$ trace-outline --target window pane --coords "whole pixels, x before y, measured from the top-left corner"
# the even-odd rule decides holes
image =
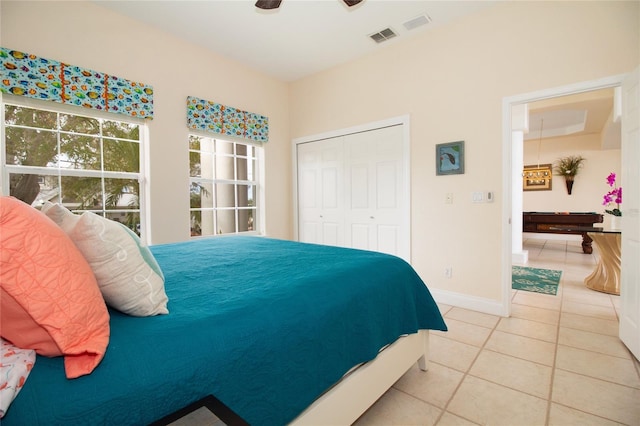
[[[140,237],[140,215],[138,211],[132,211],[130,212],[107,212],[105,216],[107,218],[123,224]]]
[[[234,153],[234,145],[233,143],[221,140],[215,140],[215,150],[216,154],[220,155],[222,154],[233,155]]]
[[[235,193],[234,195],[235,188],[235,184],[216,184],[215,187],[216,207],[220,208],[229,207],[235,207]]]
[[[213,207],[213,184],[207,183],[192,182],[190,190],[190,207],[192,208]]]
[[[10,195],[26,203],[37,207],[41,205],[46,201],[59,202],[58,193],[59,195],[58,179],[54,176],[43,176],[28,174],[9,174],[10,188]]]
[[[194,151],[189,151],[190,173],[190,177],[200,177],[201,175],[201,158],[200,160],[201,155],[200,152]]]
[[[191,236],[201,236],[202,234],[202,225],[201,227],[202,218],[201,220],[202,215],[201,211],[191,211],[190,226],[191,232]]]
[[[88,136],[72,135],[62,135],[61,138],[59,164],[61,168],[89,170],[101,170],[101,161],[100,142],[98,138]]]
[[[250,207],[255,206],[254,193],[255,195],[255,189],[254,185],[237,185],[237,207]]]
[[[132,179],[104,179],[105,189],[105,209],[139,209],[139,181]]]
[[[189,138],[189,149],[192,150],[200,150],[200,138],[196,136],[192,135],[190,135]]]
[[[99,120],[92,118],[60,113],[60,124],[61,130],[70,132],[96,135],[100,133],[100,125]]]
[[[104,162],[104,170],[109,171],[118,171],[139,173],[139,162],[140,147],[139,143],[133,142],[105,139],[103,140]]]
[[[234,170],[234,158],[230,156],[221,156],[218,154],[215,159],[215,179],[233,180],[235,179]]]
[[[238,232],[242,232],[251,231],[254,229],[254,209],[239,209],[238,212]]]
[[[100,178],[78,177],[63,176],[61,179],[62,185],[62,202],[68,209],[89,210],[96,209],[103,210],[102,193],[102,182]]]
[[[248,160],[245,158],[238,158],[236,159],[237,165],[237,179],[240,180],[248,180]]]
[[[47,129],[57,129],[57,113],[48,111],[43,111],[19,106],[5,105],[5,120],[6,124],[40,128]]]
[[[190,172],[192,177],[202,177],[208,179],[214,179],[214,159],[213,154],[209,153],[201,152],[190,152]]]
[[[34,166],[40,166],[55,167],[57,159],[57,137],[56,133],[45,131],[29,129],[6,127],[6,164]]]
[[[103,136],[117,138],[122,139],[139,140],[139,125],[135,124],[104,120],[102,129]]]
[[[235,210],[216,210],[216,216],[217,234],[221,234],[236,233]]]

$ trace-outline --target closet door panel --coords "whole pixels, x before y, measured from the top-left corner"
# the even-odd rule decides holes
[[[343,138],[339,137],[323,141],[301,144],[297,146],[298,168],[298,225],[298,240],[305,242],[333,245],[344,245],[344,225],[343,166]]]
[[[407,200],[409,187],[407,179],[408,155],[405,151],[403,125],[393,126],[300,144],[297,147],[298,175],[298,232],[300,241],[342,246],[383,252],[400,256],[408,260],[409,249]]]

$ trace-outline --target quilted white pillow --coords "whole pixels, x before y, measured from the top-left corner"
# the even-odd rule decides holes
[[[164,277],[160,268],[148,247],[144,246],[137,235],[126,226],[90,212],[86,212],[79,216],[74,214],[59,204],[43,206],[43,211],[65,231],[78,248],[92,268],[105,301],[108,305],[124,313],[135,316],[149,316],[168,313],[167,305],[168,299],[164,287]]]

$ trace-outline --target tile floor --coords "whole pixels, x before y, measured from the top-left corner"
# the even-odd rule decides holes
[[[640,425],[640,365],[617,337],[619,297],[588,290],[582,281],[593,270],[597,257],[597,251],[592,255],[583,254],[578,241],[526,239],[523,247],[530,251],[527,266],[563,270],[557,296],[515,290],[512,295],[512,317],[505,318],[444,305],[439,306],[451,331],[431,333],[431,364],[428,372],[422,372],[416,367],[409,371],[356,422],[356,426],[375,425],[501,425],[518,426],[541,425]]]

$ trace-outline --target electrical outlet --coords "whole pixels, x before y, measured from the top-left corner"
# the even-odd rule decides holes
[[[445,269],[445,277],[447,278],[451,278],[452,276],[452,267],[448,267],[446,268]]]

